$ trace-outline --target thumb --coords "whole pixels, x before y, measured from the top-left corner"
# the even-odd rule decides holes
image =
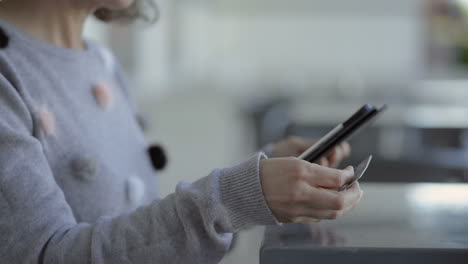
[[[353,166],[349,166],[344,169],[344,170],[351,171],[349,172],[354,172],[354,167]]]
[[[355,175],[354,174],[354,168],[353,166],[349,166],[345,168],[344,171],[348,171],[348,172],[352,173],[352,177],[347,179],[346,183],[347,183],[353,180]]]

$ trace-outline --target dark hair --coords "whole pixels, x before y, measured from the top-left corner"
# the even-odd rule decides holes
[[[93,14],[100,20],[106,22],[112,22],[129,23],[139,19],[147,23],[153,23],[157,21],[159,17],[159,12],[157,4],[152,0],[137,0],[129,7],[122,10],[112,10],[103,8],[98,10]]]

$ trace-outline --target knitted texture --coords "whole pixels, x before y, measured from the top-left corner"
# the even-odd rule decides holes
[[[257,224],[275,224],[276,222],[263,198],[259,175],[259,160],[265,157],[259,154],[232,168],[214,170],[211,174],[193,183],[180,183],[174,193],[163,199],[158,199],[157,182],[147,148],[123,74],[108,50],[86,41],[86,50],[80,51],[52,46],[35,38],[4,22],[0,22],[0,27],[8,39],[6,46],[0,48],[0,256],[3,263],[218,263],[229,247],[233,232]]]

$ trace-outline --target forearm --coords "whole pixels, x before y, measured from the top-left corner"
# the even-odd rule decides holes
[[[179,184],[175,193],[160,201],[156,201],[147,207],[143,207],[130,214],[111,219],[102,219],[94,224],[81,224],[70,227],[64,227],[56,232],[48,244],[44,252],[44,263],[82,263],[86,259],[94,263],[216,263],[220,261],[229,247],[231,239],[231,233],[255,224],[276,224],[275,220],[264,200],[258,175],[258,161],[261,156],[257,156],[233,168],[216,170],[208,176],[192,184],[184,183]]]

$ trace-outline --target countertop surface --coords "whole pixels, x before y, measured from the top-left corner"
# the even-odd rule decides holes
[[[362,183],[362,187],[365,192],[363,199],[356,209],[341,219],[310,224],[291,224],[267,228],[261,252],[261,259],[271,259],[272,255],[281,264],[281,256],[287,257],[290,261],[292,256],[305,260],[332,251],[334,257],[341,255],[336,252],[344,252],[343,259],[362,256],[372,251],[374,258],[369,258],[369,262],[375,261],[384,256],[393,256],[396,252],[404,259],[427,255],[433,255],[438,252],[442,253],[441,261],[451,259],[445,254],[455,254],[454,263],[458,260],[463,258],[468,262],[468,184],[380,184]],[[409,252],[410,256],[401,255],[402,252]],[[264,263],[275,263],[269,261]]]

